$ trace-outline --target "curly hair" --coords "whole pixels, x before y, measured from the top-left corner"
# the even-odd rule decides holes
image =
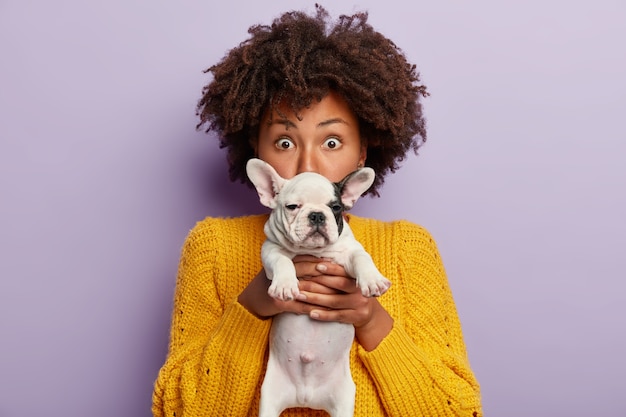
[[[376,180],[368,192],[377,196],[386,175],[398,169],[410,149],[416,153],[426,139],[426,128],[420,99],[428,95],[425,85],[421,85],[416,66],[408,63],[404,54],[397,46],[367,23],[368,14],[364,11],[350,16],[342,15],[335,21],[330,20],[328,12],[321,6],[316,4],[316,13],[312,15],[297,11],[288,12],[275,19],[271,25],[255,25],[249,28],[249,38],[228,52],[222,60],[204,71],[212,73],[214,79],[204,87],[197,108],[197,114],[200,118],[197,128],[205,127],[207,133],[212,130],[218,132],[221,148],[227,148],[230,180],[248,183],[245,168],[246,161],[254,156],[253,142],[257,135],[261,118],[268,106],[274,107],[286,96],[295,113],[321,99],[332,90],[342,95],[358,119],[361,136],[367,143],[367,164],[377,172]]]

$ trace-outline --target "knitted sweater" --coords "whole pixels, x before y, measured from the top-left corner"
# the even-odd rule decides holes
[[[263,231],[266,214],[228,219],[208,218],[198,223],[190,232],[183,247],[176,287],[168,355],[156,381],[153,397],[153,412],[155,417],[240,416],[257,416],[261,386],[268,357],[268,339],[271,321],[258,319],[237,302],[237,297],[261,268],[260,249],[265,237]],[[459,321],[444,269],[434,241],[426,230],[407,221],[387,222],[349,216],[349,223],[356,237],[370,254],[383,275],[392,281],[391,289],[378,300],[394,319],[393,329],[374,350],[367,352],[355,340],[350,353],[351,373],[356,385],[355,416],[482,416],[479,387],[470,368]],[[326,412],[307,409],[288,409],[280,416],[326,416]]]

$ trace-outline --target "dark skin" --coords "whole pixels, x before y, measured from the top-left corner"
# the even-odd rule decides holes
[[[281,109],[271,117],[268,111],[262,120],[257,139],[253,144],[258,157],[273,166],[282,178],[291,178],[301,172],[316,172],[337,183],[359,166],[363,166],[367,156],[367,147],[360,134],[358,121],[346,101],[338,93],[330,92],[327,96],[303,109],[296,115],[287,102],[282,102],[277,106]],[[356,339],[368,351],[375,349],[393,327],[393,320],[377,299],[363,296],[353,277],[349,277],[343,267],[330,261],[310,256],[299,256],[293,259],[301,293],[297,299],[285,302],[272,298],[267,293],[270,283],[263,270],[258,273],[237,299],[247,310],[261,318],[268,318],[283,312],[306,314],[314,320],[342,322],[354,325]]]
[[[270,283],[262,269],[241,294],[237,300],[251,312],[261,318],[268,318],[283,312],[289,312],[308,315],[313,319],[321,321],[335,321],[354,325],[356,338],[363,348],[368,351],[375,349],[393,327],[393,320],[376,298],[364,297],[357,286],[354,278],[349,277],[342,266],[329,261],[310,256],[298,256],[293,259],[299,281],[299,288],[301,293],[296,300],[283,301],[270,297],[267,292]]]

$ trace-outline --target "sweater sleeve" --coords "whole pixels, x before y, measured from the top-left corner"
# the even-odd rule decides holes
[[[390,333],[375,350],[368,352],[359,347],[359,355],[375,383],[381,399],[389,415],[454,416],[482,417],[479,386],[470,368],[459,320],[442,262],[437,247],[430,234],[422,228],[407,222],[400,222],[395,224],[393,245],[391,249],[395,255],[398,281],[395,290],[400,292],[400,310]]]
[[[155,383],[152,411],[155,417],[238,416],[247,415],[261,375],[263,361],[268,341],[270,322],[257,319],[238,303],[235,298],[221,300],[216,285],[218,246],[217,231],[213,230],[211,223],[204,222],[192,230],[185,242],[182,252],[177,279],[168,355]]]

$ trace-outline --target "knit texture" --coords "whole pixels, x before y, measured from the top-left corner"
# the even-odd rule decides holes
[[[258,414],[260,391],[268,356],[268,339],[271,321],[258,319],[237,302],[237,297],[261,268],[260,249],[265,237],[263,229],[267,214],[228,219],[208,218],[198,223],[190,232],[183,246],[176,287],[168,356],[158,375],[153,396],[154,417],[254,416]],[[357,388],[354,415],[359,417],[388,416],[482,416],[479,386],[469,365],[458,315],[435,242],[425,229],[406,221],[385,222],[349,215],[349,223],[356,237],[370,254],[381,272],[392,281],[392,287],[378,300],[394,319],[394,328],[375,350],[367,352],[354,341],[350,355],[351,372]],[[280,416],[327,416],[326,412],[307,409],[288,409]]]

